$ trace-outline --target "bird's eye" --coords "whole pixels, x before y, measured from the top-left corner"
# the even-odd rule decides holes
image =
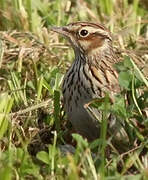
[[[81,37],[85,37],[88,36],[89,32],[87,30],[83,29],[79,32],[79,34]]]

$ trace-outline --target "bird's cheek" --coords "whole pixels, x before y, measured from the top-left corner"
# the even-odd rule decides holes
[[[102,50],[106,48],[105,47],[106,42],[105,44],[104,39],[102,39],[96,38],[95,40],[91,41],[90,42],[90,43],[87,48],[87,52],[88,54],[91,53],[95,53],[93,52],[98,51],[102,49]]]
[[[84,40],[79,40],[79,42],[78,40],[79,44],[84,51],[88,51],[86,50],[88,49],[90,45],[90,41]]]

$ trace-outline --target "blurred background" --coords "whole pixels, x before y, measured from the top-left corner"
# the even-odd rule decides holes
[[[15,29],[19,31],[30,31],[35,33],[39,33],[42,27],[47,27],[53,25],[64,25],[76,21],[90,21],[102,23],[106,24],[113,32],[115,27],[117,31],[125,27],[137,26],[141,24],[143,27],[146,23],[147,17],[148,4],[147,0],[96,0],[92,1],[88,0],[75,0],[77,1],[71,0],[31,0],[0,0],[0,30],[11,30]]]

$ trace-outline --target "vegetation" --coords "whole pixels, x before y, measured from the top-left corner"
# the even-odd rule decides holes
[[[0,178],[4,180],[15,179],[75,179],[103,179],[112,180],[119,179],[123,180],[132,179],[148,179],[148,93],[147,89],[148,85],[147,79],[148,71],[148,26],[147,1],[129,0],[122,0],[118,1],[108,0],[79,0],[75,1],[65,0],[1,0],[0,3],[0,108]],[[94,142],[89,143],[79,135],[74,133],[70,123],[66,121],[66,117],[61,106],[61,85],[64,73],[71,63],[74,57],[73,52],[65,40],[49,30],[51,26],[61,26],[78,20],[85,21],[101,22],[107,26],[114,35],[114,44],[117,54],[122,61],[115,66],[119,73],[119,81],[122,91],[117,95],[113,104],[111,104],[107,94],[105,98],[91,103],[86,108],[91,112],[91,106],[95,106],[103,111],[103,116],[101,124],[101,137]],[[108,132],[107,127],[107,116],[111,112],[118,117],[119,125],[124,133],[118,137],[114,137],[113,132]],[[66,153],[67,150],[75,153]]]

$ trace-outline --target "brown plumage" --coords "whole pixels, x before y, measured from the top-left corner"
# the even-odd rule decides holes
[[[64,105],[68,118],[71,122],[78,133],[79,133],[91,141],[99,137],[99,123],[83,106],[88,103],[93,99],[103,97],[107,91],[112,96],[116,93],[120,91],[117,78],[119,77],[116,71],[112,66],[118,61],[112,47],[112,40],[111,33],[103,26],[99,24],[84,22],[76,22],[63,27],[53,27],[52,30],[63,35],[68,39],[72,46],[74,50],[75,54],[75,59],[65,76],[63,84],[63,93]],[[101,119],[101,112],[94,109],[95,114]]]

